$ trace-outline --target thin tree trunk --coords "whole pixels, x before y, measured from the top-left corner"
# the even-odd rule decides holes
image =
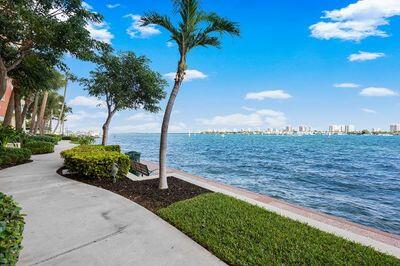
[[[32,103],[32,96],[28,96],[30,97],[25,97],[25,102],[21,115],[21,122],[22,120],[21,128],[24,123],[26,118],[27,113]],[[25,128],[26,130],[26,127]]]
[[[166,161],[167,145],[168,129],[171,115],[174,103],[185,75],[185,60],[183,55],[179,61],[177,73],[175,79],[174,86],[169,98],[164,115],[161,130],[160,146],[159,155],[159,189],[168,189],[168,186],[166,172]]]
[[[4,62],[2,58],[0,58],[0,99],[2,99],[5,94],[7,86],[7,67],[6,67]]]
[[[53,110],[51,110],[51,112],[49,122],[49,131],[51,134],[52,130],[52,126],[53,114]]]
[[[57,123],[53,131],[53,135],[55,133],[59,125],[63,115],[65,104],[66,99],[66,95],[67,89],[68,79],[66,79],[64,90],[63,97],[63,102],[61,107],[61,111],[59,115]]]
[[[19,89],[16,86],[14,89],[14,107],[15,123],[15,127],[17,130],[21,130],[22,128],[22,121],[21,112],[22,114],[21,105],[21,97]]]
[[[115,110],[110,112],[108,112],[108,116],[105,122],[102,127],[103,132],[102,139],[102,145],[107,145],[108,135],[109,125],[113,116],[115,112]]]
[[[33,106],[31,122],[30,127],[30,132],[31,134],[35,134],[35,129],[37,116],[37,112],[39,101],[39,93],[36,93],[35,95],[34,106]]]
[[[44,122],[45,124],[44,118],[46,106],[47,105],[48,93],[49,92],[45,91],[43,97],[41,104],[40,112],[39,114],[39,118],[37,124],[39,126],[40,134],[43,135],[44,133]],[[36,131],[35,132],[36,134]]]
[[[4,126],[9,126],[11,125],[14,109],[14,90],[12,90],[9,101],[6,112],[5,117],[3,123]]]

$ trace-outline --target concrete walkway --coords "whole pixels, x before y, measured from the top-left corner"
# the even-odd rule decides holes
[[[224,265],[220,260],[179,231],[144,208],[114,193],[81,183],[59,176],[55,171],[62,166],[62,161],[59,156],[60,151],[72,146],[62,141],[53,154],[33,156],[34,162],[0,171],[0,191],[13,196],[21,205],[26,216],[26,224],[23,243],[24,248],[20,257],[19,265],[173,265]]]

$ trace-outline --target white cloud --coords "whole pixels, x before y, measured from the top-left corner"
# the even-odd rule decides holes
[[[68,104],[71,106],[78,106],[95,107],[99,107],[103,108],[107,106],[106,105],[105,102],[95,97],[78,96],[71,100],[70,100]]]
[[[376,112],[377,111],[367,108],[362,108],[361,110],[364,112],[368,113],[372,113],[375,114]]]
[[[110,9],[113,9],[118,7],[122,5],[118,3],[114,3],[116,4],[107,4],[106,7]]]
[[[159,117],[160,119],[160,114],[156,114],[140,112],[128,117],[127,120],[132,121],[156,121]]]
[[[113,132],[118,133],[159,133],[161,129],[161,123],[157,122],[147,122],[149,123],[131,125],[115,126],[114,126],[109,129]],[[171,123],[169,127],[169,132],[172,133],[180,133],[187,132],[188,130],[186,124],[182,123]]]
[[[287,93],[282,90],[268,90],[270,91],[255,92],[251,92],[246,94],[245,99],[259,100],[270,99],[288,99],[292,97],[291,95]]]
[[[398,94],[398,93],[390,89],[381,87],[370,87],[363,89],[360,93],[360,95],[364,96],[375,97],[394,96],[397,96]]]
[[[104,22],[100,23],[96,23],[90,22],[86,25],[86,29],[90,32],[91,37],[96,40],[104,42],[110,44],[112,39],[114,38],[114,36],[109,30],[108,24]]]
[[[360,86],[359,84],[353,83],[339,83],[332,85],[336,88],[359,88]]]
[[[249,114],[236,113],[234,114],[223,116],[216,116],[210,119],[196,119],[199,123],[206,126],[221,127],[259,127],[263,126],[278,127],[284,127],[287,123],[287,119],[284,113],[282,112],[266,109],[262,109]]]
[[[355,3],[351,4],[344,8],[330,11],[324,11],[324,16],[321,17],[325,20],[310,26],[311,34],[313,37],[326,40],[335,38],[345,40],[359,41],[370,36],[386,37],[389,35],[379,27],[390,24],[389,23],[388,19],[394,16],[400,15],[400,1],[396,0],[360,0]]]
[[[141,15],[129,14],[124,17],[128,17],[132,19],[132,22],[130,26],[126,31],[128,35],[132,38],[148,38],[155,35],[161,34],[160,30],[156,28],[156,25],[152,24],[146,26],[142,26],[141,19]]]
[[[359,53],[355,54],[351,54],[348,58],[348,60],[352,62],[357,61],[363,61],[374,60],[381,57],[383,57],[386,55],[383,53],[375,53],[359,51]]]
[[[188,82],[193,80],[200,79],[206,79],[207,77],[208,76],[200,71],[196,70],[192,69],[194,70],[186,70],[185,73],[185,77],[184,81]],[[169,79],[174,80],[176,75],[176,72],[171,72],[164,75],[164,76]]]
[[[67,115],[67,121],[69,122],[73,122],[80,121],[86,119],[99,119],[97,118],[105,119],[107,116],[107,112],[94,112],[96,113],[91,112],[89,113],[85,111],[78,111]]]
[[[171,41],[167,41],[169,42],[166,42],[166,46],[170,48],[174,47],[175,45],[175,43]]]

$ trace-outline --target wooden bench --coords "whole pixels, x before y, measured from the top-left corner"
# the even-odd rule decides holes
[[[147,165],[138,162],[132,161],[131,162],[131,170],[138,172],[141,176],[145,175],[146,176],[150,176],[153,172],[157,171],[157,169],[152,171],[149,170],[147,166]]]

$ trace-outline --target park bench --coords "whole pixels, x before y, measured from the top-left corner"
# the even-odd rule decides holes
[[[139,162],[131,161],[131,170],[135,171],[141,175],[142,176],[149,176],[154,172],[158,169],[150,171],[147,166],[148,165],[143,164]]]

